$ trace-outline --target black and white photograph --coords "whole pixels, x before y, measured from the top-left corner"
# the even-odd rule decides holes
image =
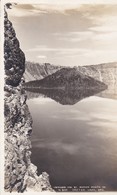
[[[3,190],[4,194],[13,193],[33,193],[37,192],[68,193],[78,193],[82,192],[91,194],[99,192],[117,192],[117,4],[106,1],[72,0],[38,0],[8,1],[2,1],[3,5],[2,11],[4,15],[3,21],[4,23],[4,36],[3,40],[4,44],[4,121],[4,171],[4,182]]]

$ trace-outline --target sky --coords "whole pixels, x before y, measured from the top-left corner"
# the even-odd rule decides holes
[[[12,22],[16,32],[17,38],[19,39],[21,48],[24,51],[27,61],[31,61],[36,62],[43,63],[47,62],[56,65],[70,66],[89,65],[117,61],[117,4],[77,4],[73,3],[61,4],[44,4],[20,4],[12,6],[12,9],[8,9],[8,15],[11,22]]]

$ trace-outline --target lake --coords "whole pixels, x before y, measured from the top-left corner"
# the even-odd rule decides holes
[[[49,174],[50,182],[53,188],[57,191],[67,188],[68,191],[75,191],[74,187],[78,191],[82,191],[82,188],[87,191],[111,191],[109,190],[116,191],[117,189],[117,101],[113,99],[109,99],[96,96],[91,96],[74,102],[69,105],[69,102],[62,104],[56,102],[53,98],[44,96],[37,93],[36,92],[36,96],[32,91],[29,98],[27,102],[33,119],[33,132],[31,137],[32,145],[32,161],[38,168],[39,175],[44,171],[45,171]]]

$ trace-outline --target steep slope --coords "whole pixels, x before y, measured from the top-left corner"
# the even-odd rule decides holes
[[[85,75],[95,78],[95,79],[100,81],[103,82],[108,85],[108,86],[113,84],[113,85],[117,84],[117,62],[112,62],[114,63],[108,63],[96,65],[84,66],[80,66],[76,67],[76,69]]]
[[[59,66],[55,66],[51,64],[47,63],[39,64],[41,63],[35,63],[27,61],[26,64],[26,69],[24,74],[25,80],[26,82],[34,80],[39,80],[45,78],[45,77],[54,73],[60,69],[62,68]]]
[[[4,50],[5,68],[5,76],[6,74],[5,80],[6,84],[14,86],[17,86],[20,82],[22,77],[25,70],[25,58],[24,54],[20,48],[19,45],[19,41],[17,40],[15,32],[12,26],[12,23],[7,19],[7,15],[5,15],[4,26],[5,26],[5,30],[4,34],[5,38],[4,45]]]
[[[41,191],[52,191],[51,185],[50,185],[48,177],[49,177],[47,173],[43,173],[39,177],[37,174],[37,167],[31,163],[31,148],[30,135],[32,131],[32,119],[28,107],[26,103],[26,95],[25,91],[22,86],[24,82],[22,77],[25,70],[25,57],[23,53],[20,48],[19,42],[16,37],[16,35],[11,22],[8,19],[7,14],[5,11],[4,24],[4,47],[5,69],[5,74],[4,97],[4,116],[5,120],[4,122],[5,152],[4,185],[5,191],[10,192],[22,192],[26,191],[26,192],[31,190],[40,192]]]
[[[112,62],[114,63],[109,63],[97,65],[85,66],[81,67],[77,67],[77,70],[84,74],[85,75],[91,76],[91,77],[96,79],[100,81],[105,83],[108,87],[108,89],[98,94],[98,96],[100,96],[106,98],[117,99],[117,62]]]
[[[89,88],[101,88],[106,89],[106,85],[101,82],[94,79],[90,77],[83,74],[74,68],[64,68],[62,69],[51,75],[50,75],[43,79],[38,81],[33,81],[26,83],[26,86],[29,87],[49,88],[69,89]]]

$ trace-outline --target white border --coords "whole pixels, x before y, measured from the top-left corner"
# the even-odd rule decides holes
[[[41,193],[46,194],[57,194],[53,192],[31,192],[17,193],[11,192],[13,193],[5,192],[4,191],[4,114],[3,116],[4,110],[4,89],[3,91],[4,83],[4,45],[3,47],[4,41],[4,4],[8,3],[7,2],[11,3],[30,4],[48,4],[52,5],[54,4],[58,5],[69,4],[73,5],[82,4],[117,4],[117,0],[1,0],[0,5],[1,3],[1,18],[0,22],[1,30],[0,36],[1,34],[0,49],[0,53],[1,55],[0,60],[1,64],[0,69],[0,93],[1,91],[0,98],[0,127],[1,131],[0,140],[0,195],[12,195],[10,194],[17,195],[22,194],[26,195],[39,194]],[[57,192],[58,195],[62,195],[61,194],[65,195],[69,195],[74,194],[74,195],[78,194],[85,195],[94,195],[98,193],[100,195],[104,195],[117,194],[117,192],[77,192],[71,192],[67,193],[63,192]]]

